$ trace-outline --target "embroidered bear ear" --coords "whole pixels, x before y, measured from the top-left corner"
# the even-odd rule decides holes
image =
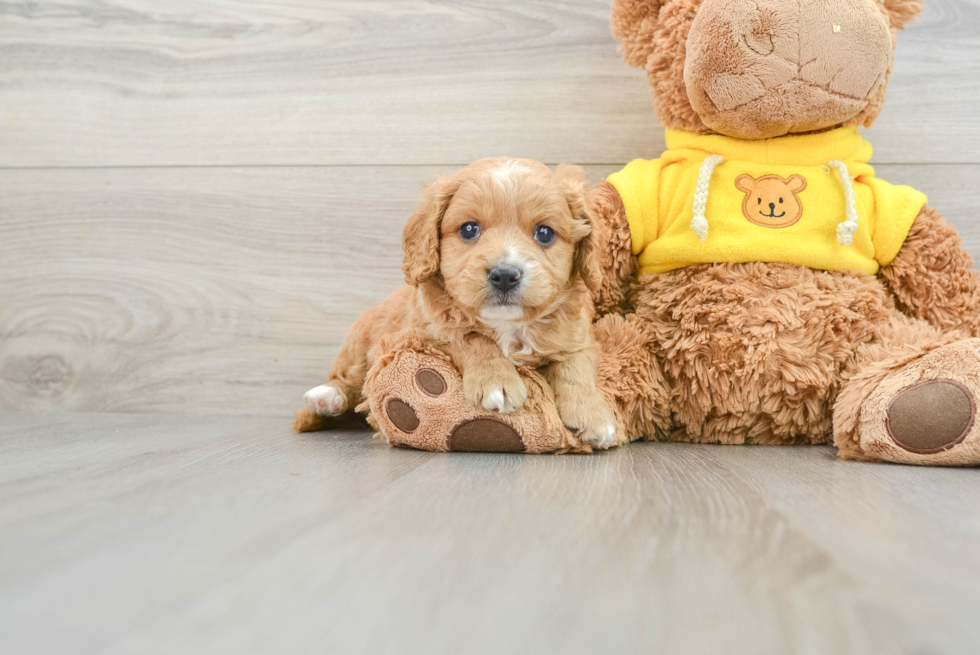
[[[755,189],[757,182],[755,178],[747,174],[744,174],[737,177],[734,183],[738,189],[746,193],[750,193]],[[797,178],[801,176],[793,176]],[[804,181],[804,187],[805,185],[805,179]]]
[[[800,175],[792,175],[787,181],[789,188],[795,193],[801,192],[807,188],[807,182],[806,178]]]

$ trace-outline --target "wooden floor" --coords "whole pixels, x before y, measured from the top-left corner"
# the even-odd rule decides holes
[[[296,436],[278,419],[13,413],[0,417],[0,653],[628,653],[976,653],[980,637],[980,477],[975,472],[839,462],[825,447],[723,447],[641,443],[599,456],[446,455],[391,448],[360,431]]]
[[[297,437],[287,427],[304,391],[321,381],[352,320],[401,284],[399,234],[427,179],[482,157],[506,155],[582,164],[595,182],[637,157],[656,157],[664,145],[644,74],[625,65],[607,26],[610,0],[0,0],[0,653],[622,653],[979,653],[980,643],[980,473],[843,463],[827,448],[741,448],[640,444],[593,457],[440,455],[393,449],[360,431]],[[980,250],[980,0],[927,0],[923,18],[901,34],[886,109],[868,136],[880,178],[916,186],[957,226],[975,259]]]

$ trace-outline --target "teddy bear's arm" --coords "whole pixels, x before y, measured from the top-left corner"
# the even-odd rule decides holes
[[[601,316],[610,313],[622,313],[629,310],[629,291],[635,278],[637,267],[636,258],[633,254],[630,231],[625,208],[618,192],[612,184],[604,180],[595,186],[589,193],[589,202],[596,241],[598,245],[602,274],[601,283],[594,295],[594,299],[597,315]]]
[[[899,253],[889,265],[882,268],[879,275],[894,294],[900,309],[909,316],[922,319],[943,330],[958,329],[973,337],[980,336],[980,273],[972,268],[974,260],[962,246],[959,234],[935,209],[925,207],[916,219]]]

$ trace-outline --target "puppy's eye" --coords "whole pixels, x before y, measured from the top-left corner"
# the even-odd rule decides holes
[[[551,245],[555,240],[555,233],[553,229],[543,224],[536,227],[534,233],[534,237],[537,242],[542,245],[545,246]]]
[[[480,225],[476,222],[469,222],[460,227],[459,233],[462,240],[471,241],[477,239],[480,235]]]

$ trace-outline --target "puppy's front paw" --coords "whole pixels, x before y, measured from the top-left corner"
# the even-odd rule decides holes
[[[598,400],[591,402],[558,402],[559,413],[565,426],[575,434],[579,439],[597,449],[606,449],[610,447],[616,442],[617,432],[614,418],[611,412],[602,401]]]
[[[501,367],[495,370],[479,369],[464,371],[463,377],[464,391],[467,399],[474,404],[489,410],[493,410],[503,413],[510,413],[522,407],[527,397],[527,390],[524,383],[515,369]]]
[[[343,413],[347,408],[347,399],[344,393],[339,389],[331,385],[321,385],[310,390],[304,394],[304,400],[310,409],[322,416],[337,416]]]

